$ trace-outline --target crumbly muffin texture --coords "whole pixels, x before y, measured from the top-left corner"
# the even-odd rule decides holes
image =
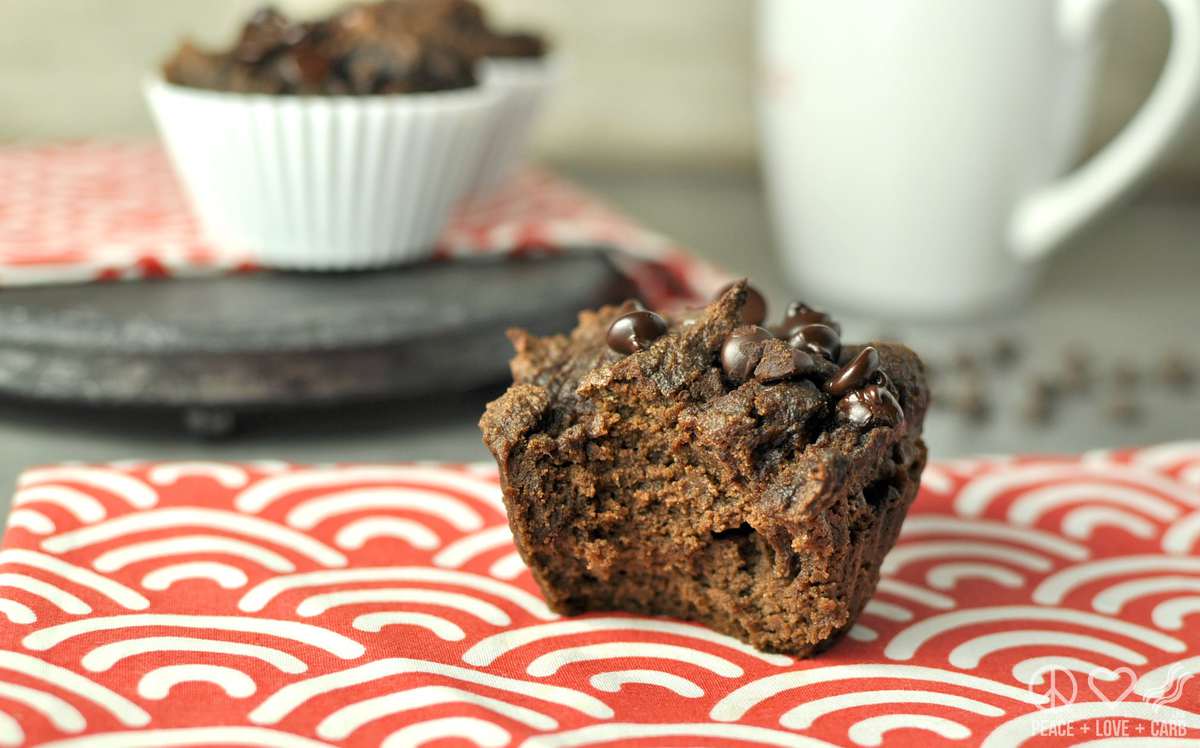
[[[889,342],[841,349],[835,322],[803,305],[795,306],[782,326],[769,331],[760,326],[762,298],[738,282],[707,307],[668,319],[640,309],[634,302],[584,313],[570,336],[537,337],[514,330],[513,387],[489,405],[481,421],[484,440],[499,465],[509,519],[518,548],[553,610],[568,614],[611,609],[694,620],[763,649],[804,656],[826,647],[851,626],[877,584],[881,559],[892,546],[916,490],[927,452],[919,434],[929,398],[921,362],[911,350]]]
[[[164,65],[164,77],[173,84],[227,92],[287,95],[368,95],[429,92],[465,88],[476,84],[475,64],[482,57],[540,57],[546,52],[543,40],[534,34],[500,32],[491,27],[481,8],[470,0],[386,0],[351,5],[325,19],[299,22],[268,6],[258,10],[244,25],[236,43],[229,50],[207,51],[186,40]]]

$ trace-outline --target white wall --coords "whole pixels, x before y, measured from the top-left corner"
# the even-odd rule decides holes
[[[542,153],[556,159],[603,163],[744,164],[753,161],[753,1],[739,0],[485,0],[498,20],[534,25],[548,30],[568,57],[572,77],[547,120],[538,145]],[[238,19],[258,5],[252,0],[1,0],[0,5],[0,139],[145,134],[151,130],[136,87],[141,76],[185,32],[214,43],[232,35]],[[1147,92],[1161,64],[1167,37],[1166,22],[1155,0],[1117,0],[1092,141],[1099,142],[1116,130]],[[1170,170],[1170,178],[1200,182],[1200,130]],[[279,0],[280,7],[300,14],[321,12],[337,4],[334,0]]]

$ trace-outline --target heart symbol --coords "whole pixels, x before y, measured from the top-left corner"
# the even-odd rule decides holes
[[[1138,677],[1136,673],[1129,667],[1121,667],[1114,670],[1102,669],[1093,670],[1088,677],[1088,683],[1089,687],[1098,700],[1110,706],[1122,702],[1134,690]],[[1097,672],[1105,670],[1116,677],[1106,679],[1110,682],[1119,681],[1128,676],[1128,684],[1124,691],[1114,699],[1110,699],[1102,689],[1098,687],[1096,680]]]

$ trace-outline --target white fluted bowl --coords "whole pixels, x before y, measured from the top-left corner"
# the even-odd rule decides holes
[[[475,196],[482,196],[507,182],[524,162],[530,139],[548,96],[562,76],[562,64],[555,56],[537,59],[486,58],[480,62],[480,79],[483,86],[497,93],[500,98],[494,126],[488,134],[483,153],[471,192]]]
[[[265,267],[300,270],[356,270],[413,262],[430,257],[455,204],[472,189],[498,111],[499,93],[486,87],[429,93],[374,96],[281,96],[217,92],[173,85],[154,77],[145,83],[146,96],[172,161],[207,237],[222,248],[241,250]]]

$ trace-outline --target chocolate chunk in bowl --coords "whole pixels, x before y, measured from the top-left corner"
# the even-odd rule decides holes
[[[418,27],[441,42],[475,58],[536,59],[545,56],[549,46],[540,35],[526,31],[504,31],[496,28],[480,5],[472,0],[388,0],[384,4],[394,13],[401,16],[399,22]]]
[[[821,650],[849,628],[875,589],[882,557],[891,547],[916,492],[926,455],[920,432],[929,397],[921,363],[912,350],[890,343],[845,347],[846,363],[838,365],[831,326],[817,322],[798,348],[744,322],[747,286],[738,282],[704,310],[682,318],[668,317],[666,332],[632,354],[615,351],[606,342],[613,321],[638,310],[632,303],[585,313],[571,335],[540,337],[514,330],[513,387],[488,407],[481,423],[484,440],[499,464],[510,523],[519,549],[552,608],[566,614],[612,609],[695,620],[764,649],[804,656]]]

